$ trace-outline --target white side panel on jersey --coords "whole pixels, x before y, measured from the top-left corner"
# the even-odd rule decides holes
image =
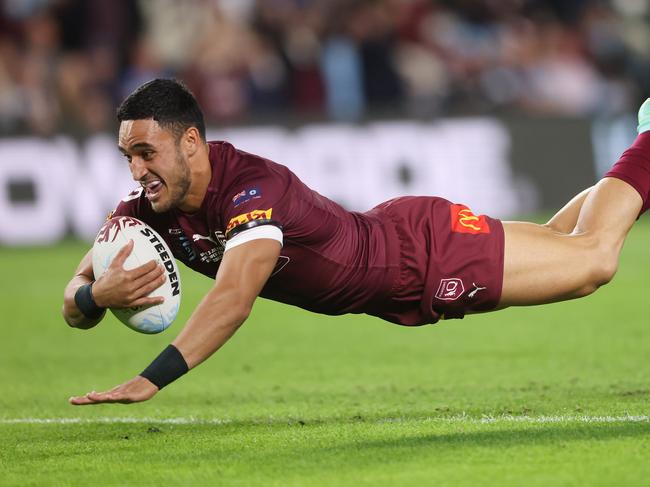
[[[268,224],[255,227],[242,231],[227,241],[225,248],[224,253],[233,248],[248,242],[259,239],[272,239],[277,241],[283,246],[283,233],[277,226]]]

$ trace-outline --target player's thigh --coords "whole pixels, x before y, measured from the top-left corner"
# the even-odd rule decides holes
[[[612,256],[602,249],[597,238],[589,234],[575,235],[560,234],[545,226],[523,222],[503,222],[505,239],[504,258],[504,275],[500,307],[516,305],[534,305],[576,298],[590,293],[607,280],[613,261]]]

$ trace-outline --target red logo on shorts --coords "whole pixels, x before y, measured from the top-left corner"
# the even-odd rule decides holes
[[[453,204],[450,206],[451,216],[451,230],[454,232],[475,234],[486,233],[490,233],[490,229],[485,217],[484,215],[475,216],[472,212],[466,205]]]
[[[450,278],[446,279],[441,279],[439,287],[435,295],[435,297],[441,300],[453,301],[458,299],[465,291],[462,281],[458,278]]]

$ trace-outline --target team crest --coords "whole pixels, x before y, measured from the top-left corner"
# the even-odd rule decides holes
[[[454,301],[458,299],[465,291],[465,289],[462,280],[458,278],[446,278],[441,280],[438,289],[435,295],[437,299],[445,301]]]

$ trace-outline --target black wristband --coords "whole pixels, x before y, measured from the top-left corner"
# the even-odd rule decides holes
[[[92,283],[85,284],[79,287],[75,293],[74,300],[77,307],[86,318],[91,319],[96,319],[101,317],[105,310],[106,309],[97,305],[92,294],[92,285],[94,281],[90,282]]]
[[[140,375],[148,380],[158,387],[159,390],[188,372],[189,368],[185,360],[180,352],[175,346],[170,344],[156,358]]]

